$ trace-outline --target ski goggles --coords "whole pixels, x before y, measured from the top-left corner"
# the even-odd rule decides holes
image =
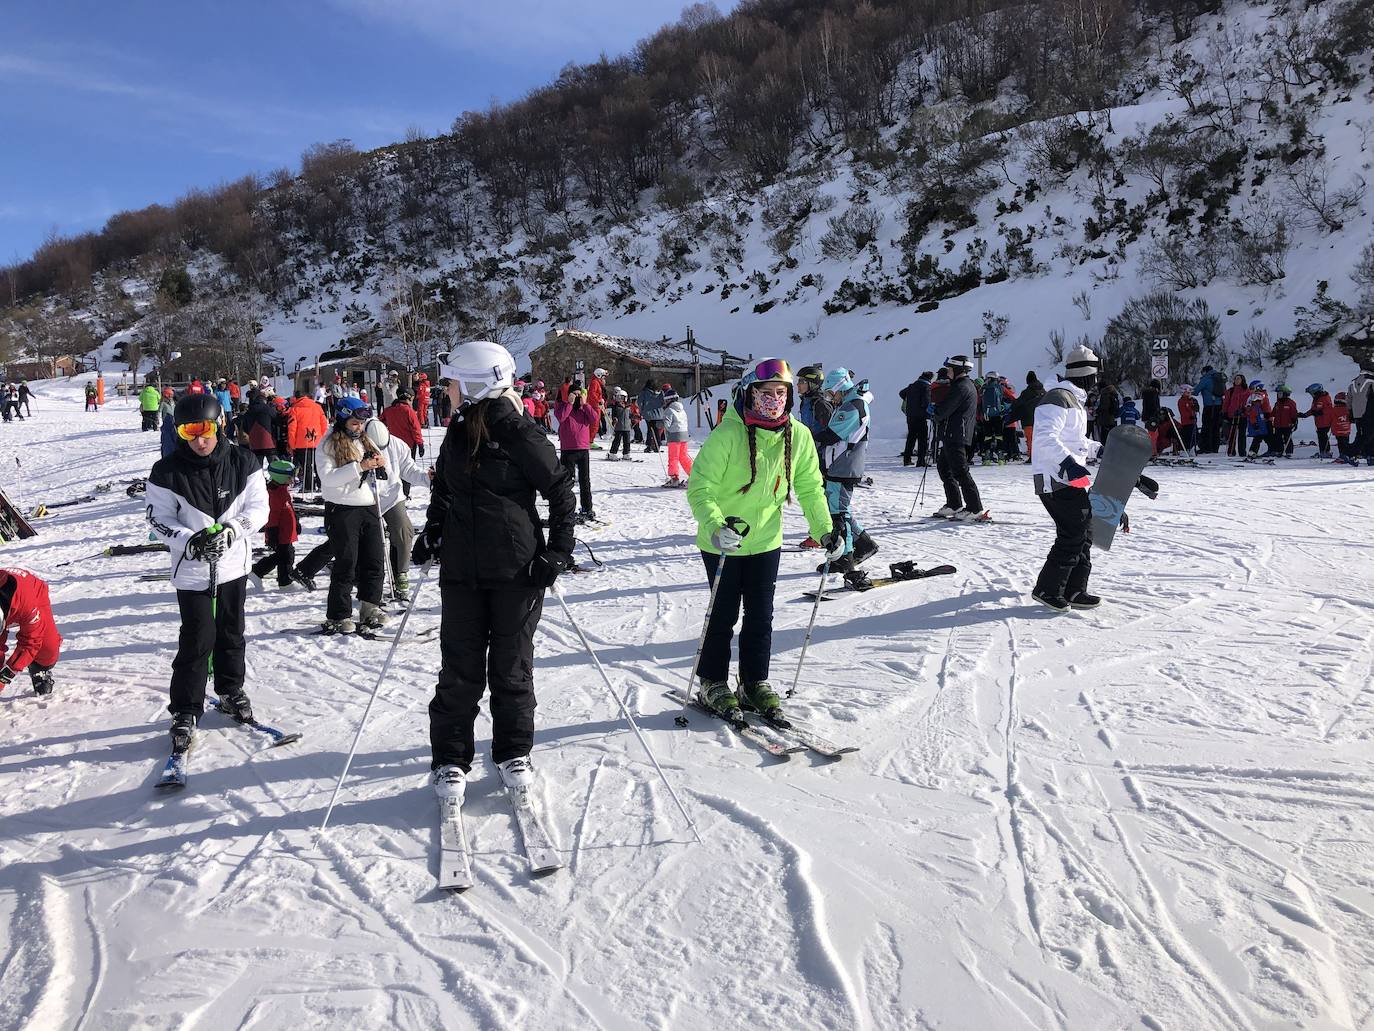
[[[779,381],[790,384],[794,382],[794,378],[791,368],[785,359],[777,358],[769,358],[758,362],[752,370],[754,383],[773,381]]]
[[[181,439],[188,442],[198,438],[213,437],[217,435],[218,427],[216,421],[206,420],[177,425],[176,432]]]
[[[371,419],[374,414],[373,408],[369,406],[366,405],[354,408],[342,410],[339,415],[345,419],[357,419],[365,421]]]

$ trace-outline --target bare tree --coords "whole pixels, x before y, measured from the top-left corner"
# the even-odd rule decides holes
[[[1306,219],[1308,228],[1322,228],[1331,233],[1340,231],[1351,214],[1357,212],[1367,184],[1358,174],[1344,186],[1338,189],[1331,185],[1333,171],[1329,161],[1323,156],[1313,153],[1309,153],[1283,171],[1289,198]]]

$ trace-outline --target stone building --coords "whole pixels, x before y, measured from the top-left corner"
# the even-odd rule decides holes
[[[689,332],[687,339],[675,342],[667,340],[649,341],[570,329],[554,329],[546,332],[544,343],[529,353],[533,379],[544,381],[548,390],[556,390],[567,378],[581,376],[586,383],[597,368],[607,369],[606,383],[610,387],[620,386],[633,396],[650,380],[656,388],[670,382],[682,397],[689,397],[709,387],[736,379],[743,373],[747,359],[701,347]]]

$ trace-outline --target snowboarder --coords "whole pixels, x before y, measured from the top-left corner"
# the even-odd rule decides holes
[[[688,452],[689,429],[687,416],[681,399],[671,384],[665,384],[662,393],[662,402],[667,440],[668,464],[668,478],[662,486],[669,487],[685,486],[693,464]]]
[[[700,448],[688,487],[688,500],[698,525],[697,541],[710,583],[719,579],[697,667],[700,702],[729,719],[744,705],[775,721],[784,721],[779,697],[769,683],[773,604],[781,552],[783,504],[796,496],[812,536],[821,542],[832,561],[844,552],[844,533],[834,527],[826,503],[815,445],[808,429],[791,415],[796,400],[793,373],[784,359],[762,359],[740,379],[732,405]],[[739,646],[739,693],[732,692],[728,683],[731,643],[742,604],[744,613]]]
[[[203,712],[208,668],[213,655],[214,689],[223,712],[240,723],[254,719],[245,690],[244,598],[251,557],[251,536],[268,520],[269,506],[260,464],[252,455],[219,439],[225,413],[212,393],[187,394],[177,402],[174,418],[179,442],[174,454],[155,463],[146,484],[147,519],[154,534],[167,544],[181,620],[177,654],[172,663],[169,707],[174,750],[186,751]]]
[[[586,402],[586,391],[575,386],[569,393],[570,401],[556,401],[553,407],[558,424],[561,463],[576,480],[579,488],[581,505],[579,519],[583,521],[595,520],[592,495],[589,452],[599,417],[598,412]]]
[[[848,579],[858,574],[857,567],[878,551],[878,547],[858,521],[852,510],[853,491],[864,477],[873,395],[869,392],[867,379],[855,383],[851,373],[842,366],[829,371],[823,382],[823,394],[831,412],[825,429],[814,436],[822,457],[820,462],[827,504],[833,526],[843,534],[844,549],[840,557],[831,562],[830,568]]]
[[[289,489],[296,473],[293,463],[284,459],[273,459],[267,468],[269,514],[262,531],[270,553],[253,564],[252,572],[259,580],[275,569],[279,587],[285,588],[291,585],[295,554],[294,544],[299,535],[299,525]]]
[[[916,466],[924,468],[928,465],[929,414],[931,386],[934,376],[933,371],[924,371],[917,379],[899,392],[906,420],[907,430],[902,456],[903,466],[913,465],[913,447],[916,452],[914,460]]]
[[[58,661],[62,639],[54,622],[47,583],[32,573],[17,569],[0,569],[0,691],[8,686],[16,675],[28,669],[31,684],[36,695],[43,696],[51,694],[54,686],[52,670]],[[5,656],[9,633],[12,628],[16,631],[15,647]]]
[[[1333,411],[1333,401],[1322,383],[1314,383],[1305,388],[1311,399],[1309,410],[1300,414],[1300,418],[1313,418],[1318,447],[1318,459],[1331,459],[1330,439]]]
[[[535,774],[530,757],[534,735],[533,639],[541,615],[545,590],[572,565],[575,507],[571,475],[537,425],[524,418],[520,399],[512,388],[516,364],[504,347],[485,340],[461,344],[450,353],[446,364],[456,371],[463,402],[449,426],[439,454],[424,530],[416,539],[412,559],[419,564],[438,559],[442,609],[440,631],[441,668],[429,708],[433,780],[438,796],[461,800],[475,754],[474,723],[483,694],[490,690],[493,760],[506,787],[531,787]],[[550,506],[547,544],[536,503],[536,493]]]
[[[945,491],[946,504],[933,514],[940,517],[968,521],[988,518],[982,507],[979,492],[970,472],[969,450],[973,442],[979,406],[978,391],[969,377],[974,365],[965,355],[954,355],[946,360],[945,367],[949,370],[950,383],[934,414],[939,445],[936,467]]]

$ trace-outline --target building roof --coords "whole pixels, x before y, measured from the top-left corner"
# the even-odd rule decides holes
[[[691,366],[696,356],[687,341],[651,341],[605,334],[582,330],[562,329],[546,334],[545,344],[531,350],[532,357],[548,344],[572,338],[579,339],[641,365],[658,367]],[[711,364],[709,357],[702,364]]]

